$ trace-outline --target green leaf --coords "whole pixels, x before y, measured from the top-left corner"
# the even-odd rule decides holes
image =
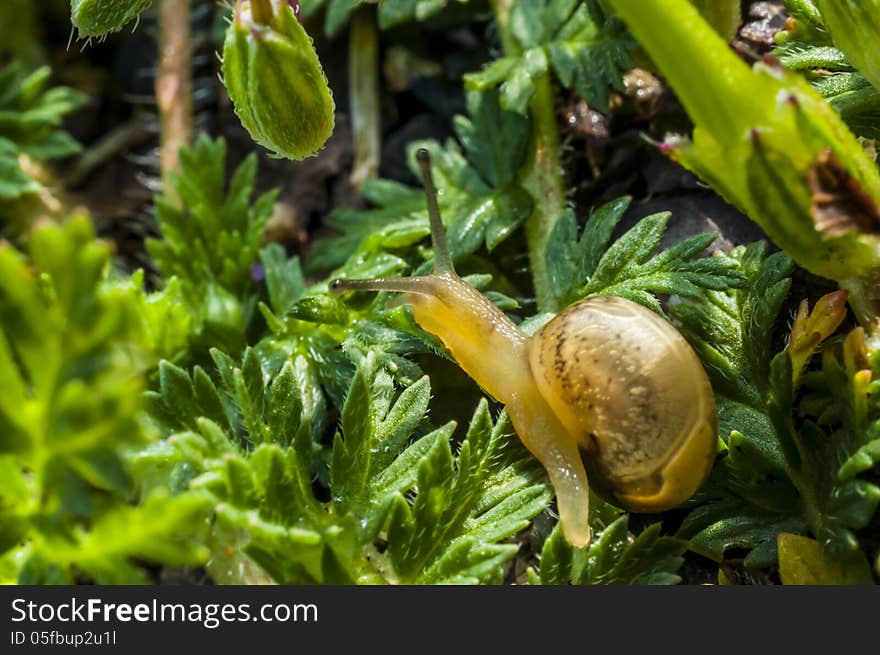
[[[141,390],[138,307],[130,288],[108,282],[104,276],[110,261],[110,246],[94,239],[94,231],[86,216],[73,216],[61,225],[39,225],[31,235],[28,256],[0,243],[0,427],[0,524],[4,528],[0,546],[7,574],[26,584],[71,583],[82,580],[108,584],[138,584],[150,581],[142,564],[200,565],[208,554],[197,538],[207,516],[206,498],[186,494],[171,498],[160,489],[138,503],[127,458],[145,445],[147,436],[138,423]],[[175,390],[179,407],[190,408],[193,390],[168,367],[160,372],[164,385]]]
[[[783,252],[766,256],[766,244],[759,242],[746,247],[740,247],[731,252],[731,257],[738,262],[741,273],[749,280],[747,285],[722,292],[709,291],[696,302],[677,305],[673,310],[673,316],[682,323],[682,332],[701,358],[717,392],[736,402],[762,410],[762,403],[770,384],[769,364],[772,357],[772,329],[788,292],[793,264]]]
[[[792,346],[803,359],[795,372],[788,349],[772,357],[772,334],[789,286],[790,262],[780,252],[765,258],[763,246],[754,245],[731,252],[750,281],[746,287],[722,293],[706,292],[704,298],[676,305],[674,315],[682,322],[682,331],[705,363],[718,398],[720,436],[726,445],[728,455],[717,463],[678,532],[690,540],[692,550],[719,561],[731,547],[751,550],[744,561],[749,567],[771,567],[777,559],[777,536],[781,533],[810,534],[822,544],[823,556],[838,562],[851,561],[858,546],[857,533],[869,524],[880,503],[880,487],[858,476],[872,466],[880,409],[867,399],[874,370],[867,367],[875,361],[873,337],[858,329],[845,340],[841,357],[834,346],[825,346],[821,368],[800,372],[830,330],[803,335],[807,316],[803,309],[793,327]],[[819,322],[831,295],[816,303]],[[816,338],[816,343],[803,351],[800,340]]]
[[[230,349],[243,346],[243,337],[256,307],[257,280],[261,279],[263,271],[260,267],[262,232],[272,213],[277,194],[275,190],[253,199],[257,162],[256,155],[249,156],[233,173],[228,182],[225,173],[226,147],[224,139],[213,141],[203,134],[191,149],[182,149],[180,171],[172,175],[170,187],[154,201],[162,240],[147,239],[147,249],[156,266],[167,282],[176,277],[195,323],[195,330],[209,346],[220,345]],[[282,291],[279,275],[296,274],[295,264],[281,264],[276,250],[270,249],[267,256],[272,265],[287,267],[282,270],[271,266],[271,282],[276,302],[289,297],[289,289]],[[296,291],[295,279],[290,282]]]
[[[653,523],[634,538],[627,531],[627,516],[621,516],[596,534],[589,545],[582,549],[573,548],[565,540],[560,525],[556,526],[545,542],[541,552],[539,573],[532,572],[533,582],[548,585],[584,585],[607,584],[657,585],[677,584],[681,580],[679,572],[683,562],[683,554],[687,547],[687,542],[670,536],[660,536],[660,523]]]
[[[468,116],[456,116],[454,123],[461,146],[451,140],[442,146],[434,141],[410,143],[407,151],[411,170],[419,179],[421,174],[415,160],[415,151],[424,147],[430,151],[433,162],[435,183],[440,193],[439,202],[446,226],[453,255],[457,258],[474,253],[483,243],[490,251],[509,237],[532,212],[533,203],[529,194],[517,182],[518,172],[526,157],[529,134],[528,123],[523,117],[501,109],[495,93],[469,93],[467,97]],[[377,207],[365,211],[335,210],[327,219],[327,224],[343,233],[318,242],[313,250],[307,268],[310,272],[339,266],[354,253],[368,255],[409,246],[423,239],[428,233],[427,205],[422,193],[391,181],[377,180],[365,184],[364,196]]]
[[[135,19],[152,4],[152,0],[71,0],[71,18],[74,25],[78,30],[80,38],[99,36],[122,29],[125,25]]]
[[[564,87],[573,89],[593,107],[607,112],[611,89],[623,90],[623,73],[635,66],[631,56],[636,46],[618,19],[604,16],[600,10],[590,11],[589,4],[571,0],[516,0],[510,11],[511,31],[522,50],[521,54],[497,60],[480,72],[466,76],[466,86],[474,91],[499,88],[502,108],[524,114],[535,89],[535,80],[546,75],[551,67]]]
[[[873,579],[868,564],[860,553],[855,555],[850,561],[840,562],[829,558],[817,541],[802,536],[782,533],[779,537],[779,556],[780,576],[784,585],[808,585],[873,584]]]
[[[837,211],[846,206],[873,207],[880,202],[880,177],[875,163],[841,119],[803,78],[768,61],[758,61],[751,67],[741,60],[687,0],[609,0],[670,84],[695,124],[692,140],[674,135],[665,144],[672,158],[692,170],[722,196],[747,214],[794,260],[812,273],[841,282],[852,291],[851,302],[864,322],[877,314],[867,288],[878,266],[877,236],[859,226],[859,210]],[[823,201],[825,175],[847,180],[847,187],[826,206]]]
[[[260,258],[265,274],[266,285],[272,310],[277,314],[282,314],[288,310],[294,302],[301,298],[306,293],[306,285],[300,265],[299,259],[295,257],[288,259],[283,247],[273,242],[260,251]]]
[[[501,543],[526,526],[531,518],[546,507],[552,493],[539,464],[514,440],[506,417],[493,424],[485,401],[480,404],[456,458],[450,446],[453,424],[429,431],[424,425],[431,390],[425,377],[398,392],[389,373],[380,366],[377,354],[369,351],[356,370],[342,407],[341,428],[333,442],[326,500],[320,500],[313,485],[316,465],[307,405],[303,401],[295,367],[290,361],[265,386],[263,404],[237,390],[248,363],[239,368],[217,353],[220,380],[231,400],[236,421],[215,424],[190,416],[183,423],[196,423],[201,433],[170,434],[160,456],[196,469],[189,486],[211,495],[219,523],[214,531],[215,550],[232,549],[250,558],[279,583],[418,582],[475,582],[500,580],[502,565],[516,553],[516,547]],[[266,436],[255,448],[239,448],[241,427],[250,421]],[[380,537],[388,546],[380,554],[373,545]],[[265,414],[253,414],[256,406],[266,407]]]
[[[39,160],[48,160],[66,157],[79,152],[80,146],[70,135],[60,129],[63,117],[86,103],[86,95],[64,86],[47,89],[51,73],[47,66],[28,74],[20,64],[12,63],[0,69],[0,200],[12,200],[36,191],[41,187],[18,166],[18,155],[25,154]]]
[[[674,294],[690,298],[701,296],[704,289],[721,290],[744,285],[745,278],[736,268],[735,262],[726,256],[699,257],[715,238],[710,234],[694,235],[655,255],[666,227],[669,214],[658,214],[646,217],[608,247],[612,232],[629,206],[630,199],[625,197],[602,206],[590,216],[580,238],[573,211],[567,210],[556,222],[545,255],[552,286],[560,304],[564,307],[584,297],[598,295],[614,295],[630,299],[662,314],[660,304],[650,292]]]

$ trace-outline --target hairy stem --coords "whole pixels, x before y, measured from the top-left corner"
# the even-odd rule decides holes
[[[356,10],[350,27],[349,68],[350,110],[355,150],[355,162],[350,178],[353,185],[360,189],[367,180],[375,178],[378,174],[381,151],[381,131],[378,68],[378,32],[376,7],[368,3]]]
[[[550,78],[546,75],[535,80],[536,91],[529,104],[532,121],[532,156],[526,169],[523,183],[536,202],[535,210],[526,222],[525,231],[537,302],[539,312],[553,312],[559,310],[558,302],[552,290],[545,254],[550,235],[556,222],[566,208],[566,193],[560,154],[560,143],[555,111],[555,98]]]
[[[559,133],[555,112],[555,99],[549,75],[534,79],[535,92],[529,104],[531,123],[531,156],[523,172],[523,185],[532,196],[535,203],[534,211],[525,223],[525,232],[536,299],[539,312],[553,312],[559,310],[558,302],[552,290],[545,255],[547,244],[554,225],[565,208],[566,200],[565,187],[560,157],[560,146]],[[517,55],[519,50],[510,28],[510,12],[512,0],[493,0],[493,8],[500,39],[506,55]]]
[[[161,0],[159,7],[159,46],[160,62],[155,85],[160,121],[160,159],[163,182],[167,194],[172,193],[168,177],[170,173],[179,169],[179,150],[191,142],[193,127],[192,84],[190,32],[190,11],[189,0]],[[172,198],[175,203],[179,200]]]

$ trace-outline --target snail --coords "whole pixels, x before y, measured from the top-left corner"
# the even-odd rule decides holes
[[[716,455],[717,414],[712,389],[698,357],[679,333],[667,320],[633,301],[611,296],[589,297],[565,309],[529,337],[492,302],[456,274],[440,216],[428,153],[424,148],[417,153],[427,198],[434,254],[433,274],[406,278],[339,279],[330,283],[333,293],[368,290],[402,292],[419,326],[441,340],[461,368],[489,394],[506,405],[512,424],[523,443],[544,466],[552,484],[565,537],[574,547],[586,546],[590,541],[588,475],[596,492],[625,509],[642,512],[660,512],[685,502],[705,480]]]

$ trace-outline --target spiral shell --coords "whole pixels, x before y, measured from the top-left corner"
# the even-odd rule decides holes
[[[529,342],[529,363],[539,391],[577,443],[593,488],[617,503],[636,511],[660,511],[676,506],[691,496],[707,476],[716,452],[717,417],[710,383],[693,350],[670,323],[639,304],[617,297],[591,297],[572,306],[547,323]]]

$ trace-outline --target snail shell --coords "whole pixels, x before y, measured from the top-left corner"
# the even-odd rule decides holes
[[[640,305],[618,297],[602,296],[585,299],[559,314],[529,340],[530,367],[542,396],[577,442],[591,485],[602,495],[630,510],[655,513],[675,506],[690,497],[708,473],[714,460],[717,423],[715,404],[710,383],[696,355],[677,330],[666,320]]]
[[[579,548],[590,542],[588,478],[596,491],[627,509],[652,513],[674,507],[691,496],[707,476],[716,452],[717,417],[713,393],[707,377],[693,350],[668,321],[634,302],[616,297],[590,297],[561,312],[530,338],[498,308],[455,273],[438,209],[427,150],[418,153],[426,187],[434,253],[434,274],[416,277],[333,281],[332,291],[383,290],[404,293],[404,301],[412,306],[414,318],[423,329],[439,338],[462,368],[487,392],[503,403],[522,442],[544,466],[556,493],[557,507],[567,540]]]

